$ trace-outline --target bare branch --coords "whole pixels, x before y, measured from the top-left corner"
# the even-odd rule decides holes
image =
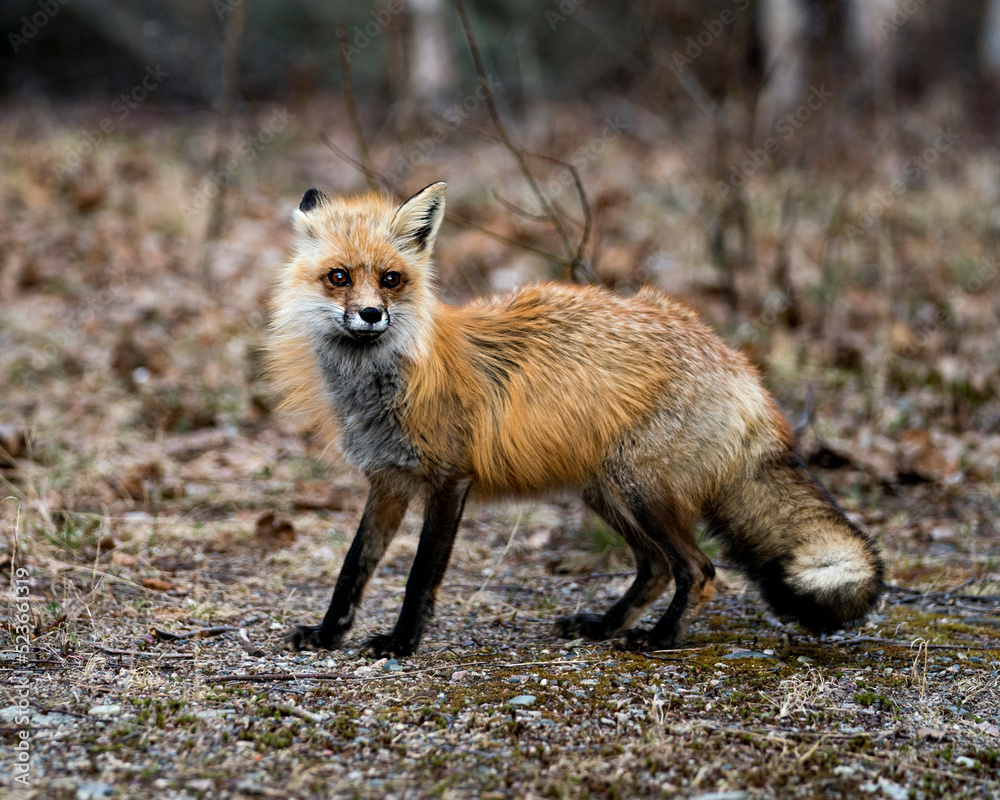
[[[568,234],[559,217],[540,188],[527,163],[523,152],[513,144],[504,127],[492,96],[492,92],[481,59],[477,43],[463,5],[462,0],[454,0],[471,51],[476,71],[485,96],[485,101],[496,131],[502,142],[515,159],[524,177],[540,206],[550,218],[560,238],[568,258],[572,258],[573,250]]]
[[[370,155],[359,118],[353,92],[352,77],[346,24],[342,20],[337,27],[337,35],[340,47],[340,57],[342,73],[342,88],[349,118],[353,128],[361,159],[362,169],[370,190],[377,190],[377,186],[372,168]]]
[[[222,59],[222,84],[219,105],[220,122],[209,174],[214,175],[219,173],[226,158],[228,144],[231,138],[236,97],[238,90],[238,73],[239,51],[245,20],[247,2],[236,4],[225,26]],[[210,290],[212,283],[211,273],[216,241],[221,233],[224,220],[224,206],[228,183],[220,184],[210,211],[202,248],[199,269],[204,287]]]
[[[584,220],[582,224],[583,233],[575,254],[571,260],[567,262],[572,278],[578,283],[581,275],[594,284],[599,282],[584,260],[584,254],[592,232],[593,217],[580,175],[574,166],[552,156],[521,150],[520,154],[526,157],[541,159],[568,170],[571,175],[577,192]],[[503,199],[494,191],[494,197],[503,205],[514,213],[537,222],[552,221],[552,216],[547,214],[535,215]],[[503,142],[501,137],[465,123],[464,128],[484,139]],[[553,209],[558,215],[576,225],[581,225],[564,211],[554,200],[552,204]]]
[[[502,235],[483,227],[463,216],[448,211],[445,216],[446,220],[460,226],[475,230],[498,242],[533,254],[540,257],[549,262],[572,269],[572,261],[555,254]],[[328,148],[339,158],[364,174],[366,169],[363,164],[355,159],[334,143],[324,132],[320,132],[319,137]],[[397,190],[385,176],[375,170],[371,170],[372,177],[383,185],[387,191],[402,200],[406,197]]]

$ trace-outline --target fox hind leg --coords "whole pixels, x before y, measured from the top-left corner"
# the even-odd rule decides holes
[[[639,618],[643,609],[663,593],[671,580],[671,569],[661,550],[649,538],[635,519],[626,500],[616,488],[606,489],[593,486],[585,491],[583,497],[586,504],[622,535],[632,550],[636,563],[636,575],[632,583],[620,599],[605,614],[581,613],[557,619],[555,625],[556,633],[563,638],[581,637],[593,640],[609,639],[630,626]]]
[[[714,567],[697,545],[693,537],[694,513],[686,513],[668,502],[652,502],[636,492],[591,490],[584,493],[585,502],[622,534],[633,551],[637,567],[636,577],[627,591],[604,615],[583,613],[556,620],[556,632],[563,637],[580,636],[593,639],[611,638],[634,624],[645,608],[663,593],[672,578],[674,583],[674,594],[668,609],[652,629],[632,629],[625,632],[626,642],[635,647],[664,649],[674,646],[686,624],[702,604],[714,596]]]
[[[649,631],[637,629],[628,632],[626,637],[630,644],[648,649],[667,649],[675,646],[685,627],[704,603],[712,599],[715,593],[714,583],[715,569],[708,557],[699,549],[694,537],[694,515],[680,515],[668,507],[647,506],[637,500],[633,509],[644,530],[666,554],[674,580],[674,594],[666,611]]]

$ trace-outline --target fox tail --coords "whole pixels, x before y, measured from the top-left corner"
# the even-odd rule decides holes
[[[708,516],[708,532],[722,541],[728,556],[756,583],[766,601],[779,615],[795,617],[802,625],[817,633],[835,630],[867,616],[884,590],[884,563],[877,546],[868,534],[849,521],[823,486],[813,476],[792,449],[750,465],[723,486]]]

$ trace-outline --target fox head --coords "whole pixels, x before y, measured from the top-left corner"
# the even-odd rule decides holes
[[[280,277],[275,307],[275,323],[279,331],[293,329],[307,334],[314,342],[359,348],[391,346],[395,348],[419,347],[432,307],[432,247],[445,210],[445,184],[441,182],[429,185],[398,207],[389,197],[374,192],[357,197],[332,199],[316,189],[307,190],[293,216],[298,235],[294,257]]]

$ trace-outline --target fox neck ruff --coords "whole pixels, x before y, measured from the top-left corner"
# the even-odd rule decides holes
[[[351,465],[368,475],[390,467],[410,472],[418,471],[422,463],[421,454],[403,427],[401,418],[407,385],[407,378],[414,361],[424,356],[430,327],[428,316],[418,317],[410,307],[398,306],[391,310],[388,329],[374,341],[358,341],[338,331],[312,332],[312,343],[329,400],[338,419],[341,451]]]

